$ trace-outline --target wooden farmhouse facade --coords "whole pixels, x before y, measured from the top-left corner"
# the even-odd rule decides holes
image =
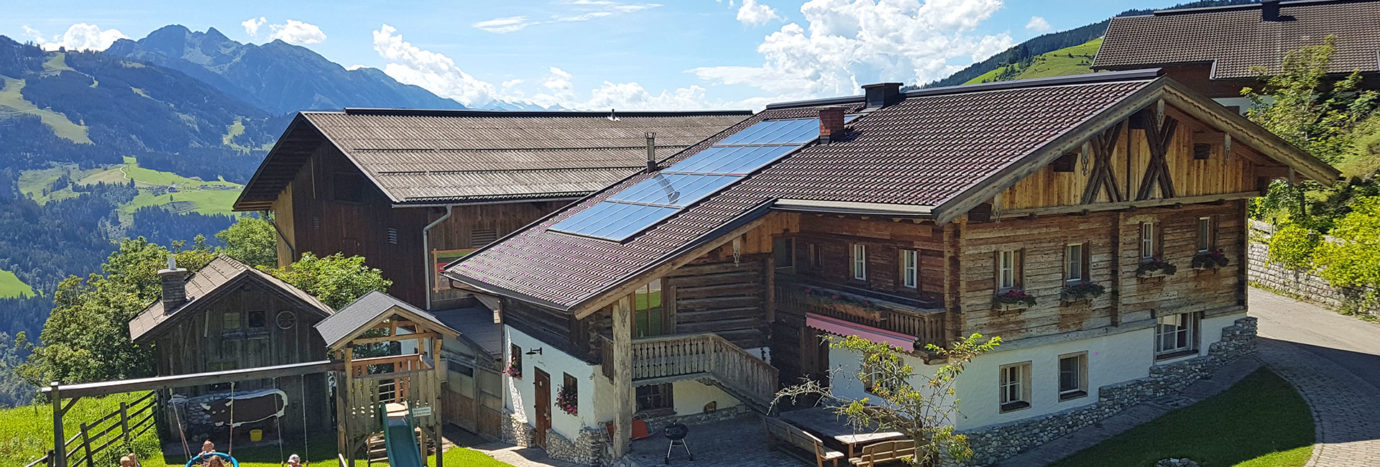
[[[943,345],[973,332],[1003,337],[1002,346],[971,364],[959,382],[960,430],[971,431],[1034,420],[1098,403],[1101,389],[1146,379],[1153,370],[1205,357],[1246,312],[1246,202],[1275,179],[1334,181],[1338,172],[1211,100],[1152,70],[900,92],[897,83],[864,86],[865,96],[775,105],[657,165],[601,190],[447,266],[446,276],[471,289],[501,296],[508,370],[503,377],[510,440],[544,446],[559,458],[610,423],[614,428],[613,457],[626,454],[634,417],[656,423],[711,417],[713,413],[764,412],[780,385],[858,371],[859,356],[827,348],[820,336],[856,335],[902,348],[920,375],[934,370],[924,344]],[[835,394],[867,396],[854,377],[834,378]],[[552,409],[550,401],[562,393],[576,400],[578,412]]]
[[[181,375],[321,361],[326,359],[326,346],[312,327],[334,311],[316,298],[272,276],[225,256],[218,256],[194,274],[178,267],[159,271],[162,282],[162,299],[152,304],[128,323],[133,343],[152,347],[157,376]],[[318,374],[268,381],[258,380],[226,385],[200,386],[176,389],[170,393],[159,392],[159,411],[154,412],[162,439],[177,439],[180,426],[189,438],[211,433],[206,420],[187,415],[210,412],[212,421],[229,414],[218,408],[196,409],[204,403],[209,406],[232,395],[263,394],[270,406],[274,397],[282,398],[287,410],[274,427],[295,437],[305,432],[318,432],[330,429],[330,420],[319,415],[330,413],[330,394],[324,375]],[[243,421],[253,402],[243,402],[236,420]]]
[[[1166,75],[1228,107],[1244,111],[1252,104],[1240,94],[1243,87],[1260,87],[1259,75],[1278,74],[1287,53],[1305,46],[1322,44],[1328,35],[1336,37],[1335,50],[1327,70],[1333,77],[1343,77],[1355,71],[1362,72],[1362,86],[1368,89],[1380,89],[1380,36],[1374,33],[1375,25],[1380,23],[1380,2],[1365,0],[1304,0],[1296,1],[1264,0],[1258,3],[1217,7],[1160,10],[1148,15],[1121,16],[1112,18],[1092,66],[1094,70],[1121,70],[1161,67]]]
[[[292,121],[233,206],[239,211],[269,211],[277,233],[279,265],[287,265],[305,253],[359,255],[394,283],[390,293],[422,309],[450,308],[467,304],[468,293],[455,290],[439,276],[437,266],[458,258],[646,165],[648,157],[665,157],[747,118],[750,112],[521,112],[348,109],[342,112],[302,112]]]

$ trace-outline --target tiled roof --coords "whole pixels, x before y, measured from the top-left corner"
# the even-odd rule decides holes
[[[1280,3],[1280,20],[1264,21],[1260,4],[1230,7],[1159,11],[1152,15],[1116,17],[1112,19],[1093,63],[1093,69],[1126,69],[1190,63],[1213,63],[1212,79],[1253,78],[1252,66],[1263,66],[1271,73],[1278,72],[1285,53],[1303,46],[1321,44],[1327,35],[1337,36],[1336,48],[1327,71],[1339,73],[1380,71],[1380,33],[1380,1],[1303,1]]]
[[[365,326],[399,309],[429,323],[433,327],[453,336],[456,332],[429,312],[424,311],[383,292],[371,291],[345,306],[329,317],[315,324],[314,328],[328,347],[333,347],[343,339],[347,338]]]
[[[645,173],[628,178],[448,267],[448,275],[465,283],[559,309],[569,309],[608,290],[643,268],[660,262],[703,237],[723,234],[722,229],[779,198],[936,206],[953,197],[1085,121],[1141,90],[1152,82],[1140,74],[1138,79],[1071,84],[1058,80],[1044,86],[967,87],[939,92],[929,91],[909,94],[903,102],[873,111],[851,122],[846,140],[806,147],[623,243],[574,236],[547,230],[550,226],[648,177]],[[819,106],[771,108],[721,134],[683,152],[667,163],[683,159],[731,134],[764,119],[818,117]],[[860,101],[842,104],[850,113],[862,110]]]
[[[234,284],[244,280],[258,280],[286,297],[297,301],[309,310],[315,310],[322,316],[329,316],[334,311],[315,297],[267,273],[253,268],[227,256],[219,255],[190,277],[184,287],[188,301],[170,313],[166,313],[162,300],[155,301],[128,323],[132,340],[137,340],[176,317],[192,314],[202,306],[209,303],[213,303],[218,296],[234,289]]]
[[[613,120],[607,112],[422,111],[351,109],[341,112],[305,112],[300,114],[245,189],[235,209],[265,209],[322,141],[329,141],[359,167],[395,204],[453,202],[583,196],[626,176],[646,164],[646,133],[654,132],[659,158],[671,155],[748,117],[750,112],[617,112]]]

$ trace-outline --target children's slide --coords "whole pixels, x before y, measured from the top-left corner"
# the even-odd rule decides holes
[[[397,467],[424,467],[424,462],[420,455],[420,452],[415,431],[408,418],[400,417],[389,417],[385,425],[385,440],[386,450],[390,466]]]

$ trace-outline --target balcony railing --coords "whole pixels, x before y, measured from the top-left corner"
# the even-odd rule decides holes
[[[780,312],[810,313],[839,319],[879,329],[915,336],[917,350],[932,343],[942,347],[948,343],[944,324],[945,313],[943,309],[917,300],[893,299],[889,300],[833,288],[827,288],[782,276],[775,284],[775,306]]]
[[[716,334],[700,334],[660,336],[633,340],[631,344],[631,376],[634,383],[664,382],[710,376],[733,395],[750,398],[749,402],[765,407],[770,404],[778,387],[779,370]],[[612,341],[602,337],[605,375],[612,378]]]

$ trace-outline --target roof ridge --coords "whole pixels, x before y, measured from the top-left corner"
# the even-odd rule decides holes
[[[1124,18],[1140,16],[1164,16],[1242,10],[1258,10],[1263,6],[1260,2],[1242,4],[1185,8],[1171,8],[1155,10],[1149,15],[1136,15],[1120,16],[1117,18]],[[1323,4],[1372,2],[1378,0],[1284,0],[1279,2],[1279,7],[1307,6]]]
[[[420,175],[443,174],[481,173],[504,172],[530,172],[553,171],[605,171],[611,169],[632,169],[645,167],[645,164],[634,164],[632,165],[589,167],[553,167],[531,168],[501,169],[461,170],[423,170],[401,171],[374,171],[380,175]]]
[[[574,150],[602,151],[613,149],[645,149],[646,145],[634,145],[636,146],[578,147],[534,147],[512,148],[351,148],[350,151],[361,151],[382,152],[386,151],[405,152],[425,151],[446,152],[483,152],[506,151],[551,151]],[[699,142],[688,144],[658,144],[654,147],[661,148],[690,147]]]
[[[461,110],[439,109],[379,108],[357,108],[347,107],[341,112],[330,111],[321,113],[352,115],[400,116],[471,117],[607,117],[614,114],[620,117],[676,117],[742,115],[751,115],[753,111],[747,110],[640,111],[627,111],[619,112],[612,108],[610,112],[596,111],[531,111],[481,110],[465,109]]]
[[[907,91],[902,94],[906,97],[923,97],[945,95],[952,95],[977,92],[1078,84],[1089,84],[1106,82],[1146,80],[1157,78],[1161,73],[1161,68],[1145,68],[1141,69],[1104,72],[1096,72],[1062,76],[948,86]],[[767,110],[860,102],[864,101],[864,96],[849,96],[777,103],[766,105]]]

